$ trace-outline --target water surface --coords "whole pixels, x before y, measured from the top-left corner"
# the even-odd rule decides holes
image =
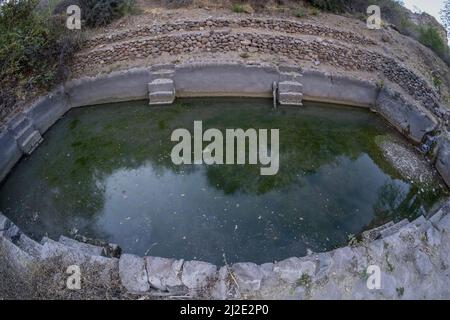
[[[173,106],[149,107],[146,102],[132,102],[73,109],[45,135],[45,141],[33,154],[19,163],[0,189],[0,210],[14,221],[27,233],[38,239],[44,235],[55,238],[73,233],[117,243],[128,253],[203,260],[223,265],[223,253],[229,263],[239,261],[267,262],[305,254],[307,250],[322,251],[346,244],[350,235],[393,219],[417,216],[420,206],[427,208],[445,192],[437,186],[418,192],[424,186],[417,186],[402,178],[383,157],[376,143],[377,139],[397,136],[380,119],[364,110],[313,105],[302,108],[283,108],[273,111],[269,100],[195,99],[178,101]],[[251,128],[280,128],[280,170],[276,176],[260,176],[260,165],[196,165],[176,166],[171,162],[170,153],[175,143],[170,141],[171,132],[177,128],[188,128],[192,133],[194,120],[203,120],[203,128]]]

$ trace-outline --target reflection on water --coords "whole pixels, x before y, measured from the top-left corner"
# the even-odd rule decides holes
[[[92,107],[73,110],[46,134],[44,143],[32,156],[21,161],[0,190],[0,209],[28,233],[40,238],[46,233],[55,238],[76,229],[80,234],[120,244],[126,252],[160,256],[202,260],[223,264],[223,253],[229,262],[240,261],[266,262],[305,254],[307,249],[323,251],[346,243],[349,234],[357,234],[369,226],[375,226],[388,220],[415,216],[421,205],[430,206],[444,191],[438,188],[418,194],[419,186],[412,185],[400,176],[384,160],[374,140],[381,135],[394,135],[374,116],[364,111],[352,109],[345,110],[315,106],[270,111],[270,101],[225,99],[219,100],[181,100],[171,107],[148,107],[145,102],[126,103]],[[169,140],[174,128],[184,127],[192,131],[193,120],[202,120],[204,128],[280,128],[280,172],[274,176],[260,176],[258,165],[174,166],[169,158],[174,143]]]

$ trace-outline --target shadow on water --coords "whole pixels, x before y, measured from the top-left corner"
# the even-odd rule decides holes
[[[161,256],[203,260],[221,264],[225,253],[229,262],[238,261],[266,262],[305,254],[307,249],[322,251],[346,244],[349,234],[357,234],[369,226],[373,227],[390,220],[417,217],[421,206],[428,208],[446,192],[437,185],[430,187],[415,185],[400,176],[384,158],[375,141],[377,136],[396,136],[379,118],[363,110],[349,108],[345,110],[315,105],[302,108],[283,108],[273,111],[270,100],[248,99],[193,99],[177,101],[173,106],[150,107],[144,102],[132,102],[73,109],[45,135],[45,142],[35,153],[18,164],[0,190],[0,209],[28,233],[38,238],[47,233],[53,237],[74,232],[120,244],[126,252]],[[203,120],[203,129],[218,128],[223,132],[227,128],[280,128],[280,170],[276,176],[260,176],[260,165],[174,165],[169,157],[175,142],[170,141],[172,130],[183,127],[193,132],[193,120]]]

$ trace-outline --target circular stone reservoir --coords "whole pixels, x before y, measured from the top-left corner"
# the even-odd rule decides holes
[[[121,103],[72,109],[44,135],[45,141],[31,156],[22,159],[3,183],[0,190],[0,210],[28,234],[37,239],[46,235],[52,238],[79,235],[119,244],[125,253],[200,260],[219,264],[246,261],[260,263],[305,255],[309,249],[316,252],[330,250],[346,244],[352,236],[389,221],[415,217],[446,195],[446,190],[438,180],[430,184],[415,183],[406,178],[383,156],[380,141],[394,140],[406,145],[405,141],[379,118],[367,110],[311,104],[301,108],[289,107],[273,110],[270,99],[228,99],[181,99],[171,106],[149,107],[147,101]],[[229,128],[280,129],[280,165],[278,175],[260,176],[260,165],[174,165],[170,155],[175,143],[170,140],[174,129],[185,128],[192,132],[195,120],[203,120],[203,129],[216,128],[223,132]]]

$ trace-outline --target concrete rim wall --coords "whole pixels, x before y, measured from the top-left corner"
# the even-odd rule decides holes
[[[378,113],[407,137],[416,143],[420,143],[426,134],[434,131],[438,126],[438,120],[423,107],[409,102],[400,95],[389,88],[380,88],[375,84],[349,77],[337,76],[317,71],[305,71],[302,80],[305,100],[326,102],[363,107]],[[38,99],[19,115],[10,120],[7,127],[11,127],[21,117],[26,116],[42,135],[68,111],[72,108],[97,104],[144,99],[148,98],[148,84],[151,80],[153,67],[135,69],[73,80],[57,88],[52,92]],[[272,83],[279,80],[280,72],[277,66],[268,64],[249,65],[231,64],[189,64],[177,66],[168,66],[174,69],[174,81],[178,97],[219,96],[262,97],[272,97]],[[149,285],[166,289],[172,285],[177,286],[180,281],[189,288],[195,288],[199,276],[206,279],[210,275],[226,277],[227,268],[218,270],[216,266],[203,262],[195,261],[181,262],[177,260],[152,257],[142,258],[125,254],[118,260],[108,261],[117,265],[122,281],[130,291],[144,292],[149,290]],[[0,133],[0,181],[4,179],[23,154],[11,130],[7,129]],[[244,284],[249,286],[249,290],[253,290],[253,283],[261,283],[265,267],[270,264],[258,266],[254,264],[234,264],[233,270],[244,277]],[[450,177],[448,168],[450,149],[449,139],[440,139],[438,157],[438,170],[449,185]],[[279,272],[289,275],[292,271],[298,276],[298,268],[312,268],[313,263],[301,261],[297,258],[290,258],[280,263]],[[45,250],[40,255],[62,254],[69,260],[73,258],[66,248],[48,239],[42,246]],[[2,238],[8,235],[5,228],[0,233],[0,244],[7,245],[21,257],[24,253]],[[150,266],[168,273],[158,278],[149,278],[152,271]],[[21,236],[19,228],[8,226],[16,236]],[[146,270],[144,280],[136,278],[136,274],[142,274],[142,270]],[[177,276],[182,265],[184,277],[180,280]],[[397,224],[398,229],[390,230],[397,232],[406,226]],[[228,297],[222,293],[217,296],[223,298]],[[250,278],[249,282],[245,282],[245,277]],[[32,241],[27,243],[37,247]],[[254,282],[255,275],[260,278]],[[29,240],[23,234],[22,239]],[[162,278],[166,283],[160,283]]]
[[[152,71],[162,67],[172,68],[177,97],[233,96],[240,97],[272,97],[272,84],[280,78],[279,66],[269,64],[210,63],[187,64],[138,68],[72,80],[58,87],[50,93],[39,98],[22,112],[8,122],[6,130],[0,134],[1,147],[0,164],[0,182],[4,179],[8,173],[19,159],[22,153],[13,134],[8,133],[8,129],[24,115],[38,131],[42,135],[71,108],[106,103],[148,99],[148,84],[152,78]],[[421,143],[426,135],[435,130],[439,123],[435,116],[422,106],[408,101],[399,93],[385,87],[381,88],[373,83],[346,76],[337,76],[319,71],[305,70],[302,79],[304,100],[324,102],[369,108],[380,115],[405,136],[417,144]],[[450,186],[450,176],[443,174],[444,179]],[[440,151],[439,156],[448,154]],[[445,158],[441,163],[448,162]]]

